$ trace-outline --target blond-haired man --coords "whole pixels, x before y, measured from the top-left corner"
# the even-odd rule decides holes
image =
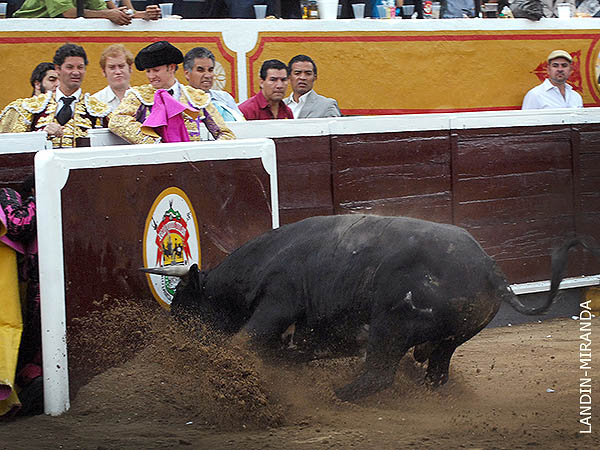
[[[133,55],[126,47],[121,44],[112,44],[103,51],[100,58],[100,65],[102,72],[109,85],[92,95],[94,97],[109,105],[111,113],[120,103],[130,85],[130,81],[134,59]]]

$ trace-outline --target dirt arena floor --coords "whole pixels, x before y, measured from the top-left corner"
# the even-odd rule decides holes
[[[308,364],[284,365],[263,361],[249,350],[229,346],[222,337],[206,334],[200,339],[174,325],[166,313],[124,302],[107,313],[91,317],[79,324],[87,331],[70,342],[72,377],[80,378],[69,412],[59,417],[38,416],[0,423],[0,448],[13,450],[50,449],[251,449],[378,449],[600,449],[600,414],[593,404],[592,434],[578,433],[588,428],[579,423],[580,341],[579,320],[558,319],[537,323],[486,330],[458,349],[452,361],[449,383],[434,391],[421,384],[425,369],[405,355],[393,387],[353,404],[337,401],[332,390],[349,381],[360,369],[360,359],[316,361]],[[600,381],[599,364],[593,359],[591,375],[594,390]],[[600,340],[600,319],[592,319],[592,341]],[[82,366],[93,373],[83,374]],[[84,356],[74,357],[75,350]]]

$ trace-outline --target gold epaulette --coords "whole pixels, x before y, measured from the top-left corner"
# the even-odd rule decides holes
[[[127,91],[133,93],[140,102],[146,106],[150,106],[154,104],[154,95],[156,90],[150,83],[145,85],[132,87]]]
[[[100,118],[106,117],[110,113],[110,109],[109,105],[102,101],[92,96],[88,93],[84,93],[84,102],[87,112],[92,116]]]
[[[24,99],[21,104],[22,108],[26,111],[32,114],[38,114],[44,112],[54,93],[51,91],[32,97]]]
[[[194,107],[198,109],[205,108],[211,102],[210,95],[202,90],[194,88],[190,86],[182,86],[182,90],[183,94],[188,102]]]

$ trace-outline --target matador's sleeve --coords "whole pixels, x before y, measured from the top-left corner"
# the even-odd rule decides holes
[[[160,142],[160,136],[147,128],[142,129],[142,124],[137,121],[136,115],[142,103],[133,92],[129,91],[118,106],[111,115],[108,126],[110,131],[126,140],[132,144],[152,144]]]
[[[21,104],[23,99],[18,99],[8,104],[0,115],[0,133],[18,133],[31,131],[30,129],[32,114],[24,109]]]
[[[215,140],[230,140],[237,139],[235,135],[227,126],[221,115],[212,103],[209,103],[205,108],[205,124],[208,130],[211,134]]]

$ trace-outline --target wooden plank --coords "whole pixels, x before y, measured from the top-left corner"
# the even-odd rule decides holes
[[[337,200],[341,203],[352,200],[365,200],[391,198],[396,197],[400,194],[404,196],[433,194],[439,192],[449,191],[449,176],[448,167],[433,166],[425,163],[417,164],[403,164],[375,167],[359,167],[341,172],[336,177],[336,184],[338,195]]]
[[[407,216],[448,223],[452,222],[451,203],[449,137],[446,131],[414,133],[413,132],[333,136],[332,143],[334,213],[362,212],[370,214]]]
[[[456,208],[455,213],[456,224],[470,224],[501,223],[507,221],[513,221],[520,222],[551,217],[567,214],[574,214],[572,199],[567,195],[541,194],[523,197],[465,202],[461,202]]]
[[[35,152],[29,153],[0,154],[0,188],[4,187],[8,187],[17,189],[22,181],[28,176],[33,173],[33,161],[35,156]]]
[[[593,128],[597,128],[597,124],[592,125],[581,125],[578,127],[580,131],[579,133],[580,137],[580,151],[582,154],[587,153],[597,154],[600,153],[600,131]]]
[[[337,204],[335,208],[335,214],[362,213],[367,214],[395,216],[404,216],[444,223],[451,223],[452,219],[451,210],[451,197],[449,192],[428,195],[382,199],[362,201],[353,201]]]
[[[571,163],[570,130],[562,128],[558,130],[548,131],[540,131],[535,128],[523,130],[516,128],[509,133],[504,128],[500,134],[489,130],[457,130],[458,138],[457,165],[456,170],[459,177],[464,178],[494,175],[506,175],[516,173],[525,173],[545,171],[560,169],[571,169]]]
[[[280,212],[282,216],[282,224],[303,219],[314,215],[333,214],[331,178],[331,156],[329,136],[313,136],[309,137],[276,138],[278,175]]]
[[[526,222],[508,222],[501,224],[496,224],[472,226],[465,226],[473,235],[486,251],[502,268],[511,283],[516,283],[537,280],[550,279],[550,257],[552,250],[561,244],[572,231],[573,215],[565,215]],[[579,250],[571,252],[568,276],[575,276],[585,272],[582,257],[585,253]]]
[[[571,169],[561,169],[540,172],[524,173],[515,173],[506,175],[465,178],[457,180],[454,193],[459,203],[475,201],[534,196],[542,194],[571,195]]]

